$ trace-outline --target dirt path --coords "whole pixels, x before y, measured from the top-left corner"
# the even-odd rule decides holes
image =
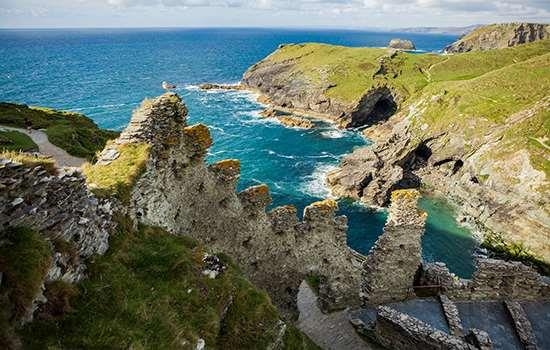
[[[29,131],[25,129],[6,126],[0,125],[0,130],[8,130],[17,131],[22,133],[28,136],[38,145],[40,153],[50,156],[54,159],[59,167],[81,167],[86,160],[86,159],[73,156],[69,154],[64,150],[50,143],[46,134],[46,133],[40,130],[35,130]]]
[[[429,81],[430,83],[432,78],[431,75],[431,71],[433,67],[444,63],[448,61],[450,57],[446,57],[446,59],[442,61],[435,63],[429,66],[425,73],[426,73],[428,83]]]
[[[318,306],[316,301],[317,297],[307,284],[306,282],[302,282],[298,295],[298,307],[299,311],[298,328],[307,335],[318,345],[323,349],[328,350],[376,350],[380,348],[369,344],[358,335],[349,321],[347,310],[326,314],[322,313]]]

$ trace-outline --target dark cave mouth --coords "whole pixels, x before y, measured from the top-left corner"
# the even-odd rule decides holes
[[[398,111],[398,105],[391,90],[387,87],[383,87],[370,92],[363,97],[355,111],[351,113],[351,119],[347,127],[355,128],[360,127],[367,127],[387,120]]]

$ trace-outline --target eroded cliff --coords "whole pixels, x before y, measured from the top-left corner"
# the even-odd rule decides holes
[[[482,50],[486,50],[503,48],[515,46],[531,42],[550,38],[550,27],[548,24],[526,23],[511,23],[507,24],[494,24],[480,27],[475,29],[444,49],[445,53],[455,53]]]
[[[367,48],[353,48],[316,44],[285,45],[249,69],[242,78],[244,84],[267,95],[268,102],[282,107],[310,110],[313,117],[320,113],[342,126],[365,127],[364,134],[376,143],[370,147],[357,149],[342,160],[340,169],[328,175],[328,181],[336,196],[360,199],[369,205],[384,206],[388,204],[391,191],[399,188],[422,187],[442,194],[458,205],[461,219],[470,223],[481,233],[494,232],[513,244],[523,245],[546,261],[550,260],[550,212],[548,199],[549,153],[548,141],[549,95],[550,40],[540,40],[510,48],[449,55],[422,54],[418,55]]]

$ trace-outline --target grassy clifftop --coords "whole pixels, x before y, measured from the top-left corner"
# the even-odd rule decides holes
[[[546,40],[503,50],[483,52],[474,52],[457,55],[447,56],[432,54],[419,54],[400,52],[389,54],[386,49],[370,48],[357,48],[311,43],[283,46],[252,68],[263,65],[286,64],[290,66],[288,70],[281,73],[278,78],[282,82],[296,78],[305,78],[313,85],[326,86],[326,96],[348,103],[355,103],[376,85],[388,85],[400,92],[404,100],[417,93],[432,82],[465,80],[474,78],[495,70],[550,52],[550,40]]]
[[[189,238],[172,235],[159,228],[143,227],[136,231],[132,229],[130,224],[121,219],[119,231],[111,240],[111,246],[106,255],[96,258],[89,268],[89,277],[76,287],[60,282],[46,284],[45,294],[50,302],[38,309],[38,318],[19,331],[26,349],[38,349],[116,348],[125,349],[195,349],[199,339],[204,339],[207,349],[264,349],[279,339],[283,349],[318,349],[311,341],[290,325],[284,325],[266,293],[255,288],[225,256],[219,256],[227,268],[214,280],[203,274],[205,248]],[[48,245],[44,241],[40,246]]]
[[[514,128],[506,136],[511,151],[519,149],[527,142],[535,168],[548,172],[548,161],[543,155],[549,147],[543,136],[548,135],[547,111],[544,107],[536,108],[535,104],[545,98],[550,90],[550,40],[543,40],[506,49],[463,53],[452,55],[418,54],[402,52],[388,53],[386,49],[370,48],[354,48],[311,43],[283,46],[250,69],[249,72],[265,66],[285,65],[285,69],[281,69],[274,80],[283,86],[294,79],[302,79],[310,83],[307,88],[324,88],[324,95],[331,100],[353,105],[359,104],[362,98],[375,88],[385,86],[395,93],[402,111],[412,110],[418,138],[452,130],[464,134],[467,152],[483,143],[482,136],[496,127],[509,124],[511,114],[535,108],[527,117],[514,120]]]
[[[38,107],[30,107],[25,105],[9,103],[0,103],[0,126],[3,125],[22,128],[44,129],[51,143],[65,150],[70,154],[74,156],[86,158],[91,160],[97,152],[103,149],[107,141],[118,136],[118,132],[101,129],[90,119],[83,115],[77,113],[61,111]],[[21,146],[15,139],[11,138],[5,143],[16,144],[12,148]],[[6,137],[11,135],[3,135]]]
[[[529,43],[500,49],[443,55],[410,53],[374,48],[353,48],[310,43],[283,46],[249,69],[243,77],[243,83],[262,92],[277,106],[323,113],[338,124],[348,127],[366,126],[365,134],[380,145],[378,151],[388,157],[383,164],[411,165],[403,160],[406,154],[424,159],[414,166],[425,167],[420,175],[423,184],[441,191],[459,202],[467,215],[486,229],[501,233],[508,242],[521,243],[548,262],[550,258],[550,248],[547,243],[548,231],[550,177],[550,40],[539,40]],[[355,169],[361,164],[350,162],[340,174],[360,173]],[[378,173],[380,183],[387,183],[390,172],[389,166]],[[427,145],[428,152],[424,154],[418,148]],[[366,179],[353,179],[360,183]]]

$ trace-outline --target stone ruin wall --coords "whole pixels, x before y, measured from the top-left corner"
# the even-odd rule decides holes
[[[430,263],[423,266],[419,283],[421,285],[440,285],[441,292],[453,299],[460,300],[533,300],[550,299],[550,280],[546,277],[540,275],[535,269],[520,262],[485,258],[477,258],[476,263],[476,269],[471,279],[460,279],[450,272],[444,263]]]
[[[95,254],[103,254],[108,248],[109,233],[113,226],[111,202],[96,198],[87,188],[84,178],[80,172],[73,168],[57,169],[57,174],[52,174],[39,165],[31,166],[7,159],[0,159],[0,231],[12,227],[24,226],[36,230],[51,244],[52,254],[52,263],[44,279],[44,283],[60,280],[71,283],[79,282],[84,276],[86,259]],[[36,297],[25,318],[30,320],[39,300],[44,302],[43,289]],[[10,244],[2,241],[0,234],[0,244]]]
[[[359,286],[361,259],[348,248],[346,242],[347,219],[336,215],[337,205],[332,199],[313,203],[304,209],[303,221],[299,219],[296,208],[292,206],[277,207],[266,213],[266,208],[272,201],[266,185],[253,186],[237,194],[236,188],[240,172],[240,161],[229,159],[207,165],[204,159],[212,142],[207,126],[201,125],[186,126],[187,112],[179,97],[174,94],[165,94],[134,112],[131,122],[115,143],[147,142],[151,144],[151,151],[144,174],[139,178],[132,193],[130,211],[137,220],[146,224],[160,226],[175,234],[187,235],[197,239],[214,251],[223,252],[234,258],[252,282],[268,291],[275,303],[287,314],[295,313],[297,293],[301,282],[308,274],[320,277],[319,301],[324,310],[331,310],[359,304]]]
[[[392,193],[388,219],[384,228],[384,232],[378,239],[365,260],[362,273],[361,289],[364,302],[368,304],[379,304],[403,300],[414,296],[413,286],[417,272],[422,263],[421,244],[427,214],[417,209],[417,204],[420,194],[417,190],[397,190]]]

